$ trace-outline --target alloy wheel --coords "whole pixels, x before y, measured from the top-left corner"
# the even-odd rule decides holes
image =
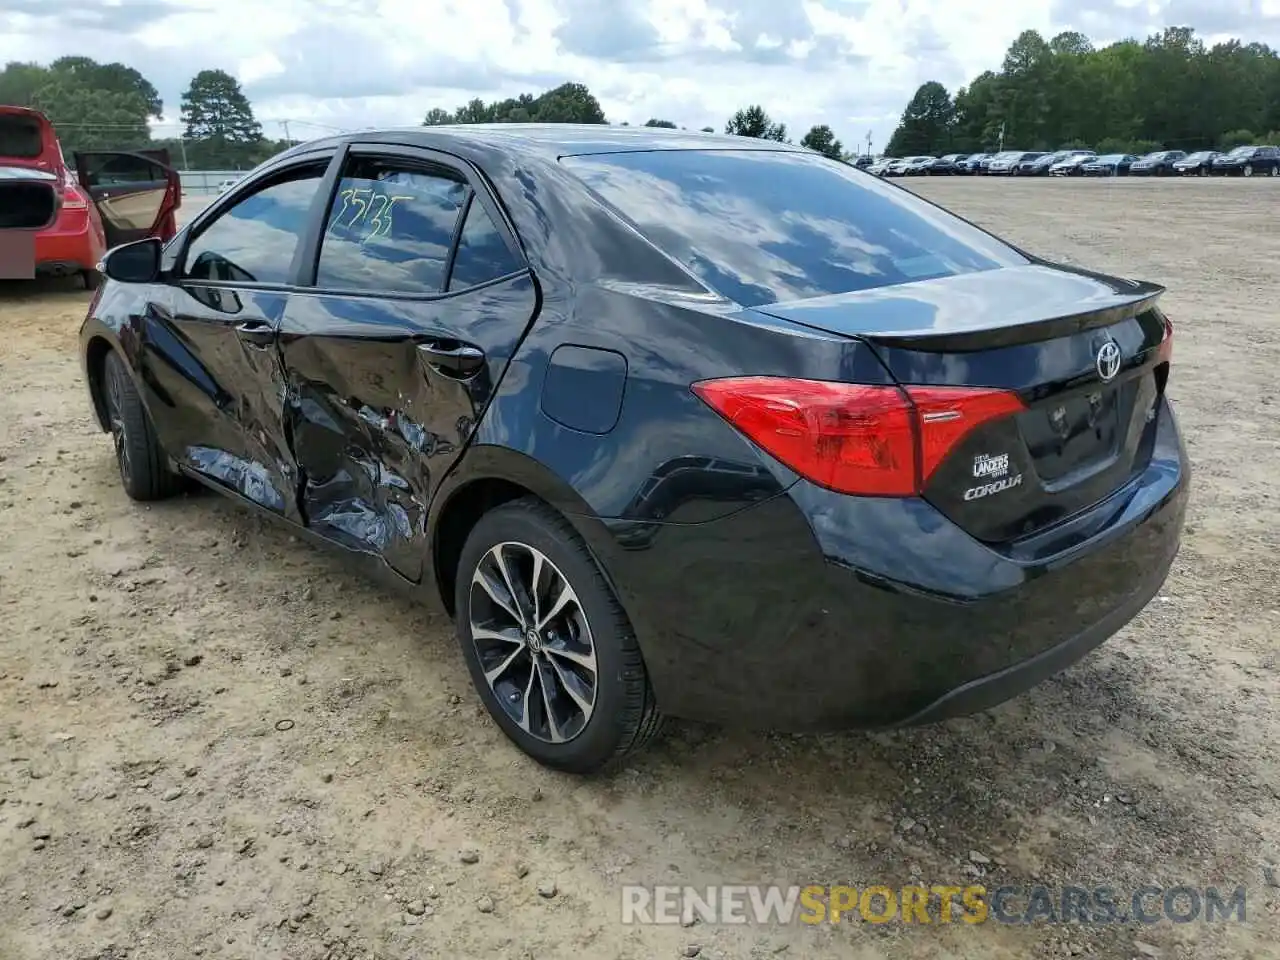
[[[1243,169],[1243,175],[1247,177],[1252,177],[1254,170],[1252,164],[1246,164]]]
[[[131,470],[131,465],[127,429],[123,412],[124,404],[124,385],[119,371],[113,367],[107,381],[107,405],[108,423],[121,476],[127,483]]]
[[[556,744],[570,741],[585,729],[595,707],[598,672],[594,639],[579,597],[560,569],[542,552],[526,544],[508,541],[496,544],[484,554],[473,572],[470,591],[469,616],[470,635],[485,679],[500,707],[521,730],[540,741]]]

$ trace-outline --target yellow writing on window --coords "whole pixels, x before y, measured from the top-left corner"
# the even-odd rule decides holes
[[[331,220],[329,232],[340,230],[357,233],[361,243],[373,238],[388,236],[393,228],[395,207],[398,203],[413,200],[414,196],[389,194],[373,188],[353,188],[343,189],[338,195],[343,205]]]

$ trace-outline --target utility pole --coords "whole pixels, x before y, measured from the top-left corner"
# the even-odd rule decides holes
[[[866,137],[866,145],[867,143],[866,153],[869,157],[871,155],[872,135],[872,131],[868,130]]]
[[[1002,120],[999,132],[999,152],[1003,152],[1004,148],[1005,130],[1005,121]]]
[[[289,120],[282,120],[281,123],[283,130],[286,144],[291,146],[292,144],[289,133]]]

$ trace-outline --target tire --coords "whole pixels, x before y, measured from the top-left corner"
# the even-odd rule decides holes
[[[506,503],[483,515],[469,534],[459,560],[455,590],[456,633],[474,685],[492,718],[515,745],[541,764],[567,773],[592,774],[616,767],[660,732],[662,724],[636,637],[625,614],[586,545],[568,521],[540,500],[526,498]],[[542,565],[534,617],[528,588],[540,556]],[[560,606],[561,588],[571,591],[573,599]],[[545,621],[537,631],[527,629],[539,616]],[[501,554],[507,575],[496,562]],[[585,681],[593,672],[591,690]]]
[[[1242,172],[1243,176],[1248,177],[1252,177],[1254,172],[1253,164],[1246,164],[1243,168]]]
[[[101,285],[102,279],[102,275],[96,270],[81,270],[81,277],[85,289],[89,291],[94,291]]]
[[[115,447],[117,463],[125,491],[132,500],[145,502],[165,499],[181,492],[183,479],[169,468],[168,459],[159,443],[148,414],[119,354],[112,350],[105,358],[103,372],[103,388],[109,426]]]
[[[1273,177],[1280,177],[1280,162],[1270,168],[1269,175]]]

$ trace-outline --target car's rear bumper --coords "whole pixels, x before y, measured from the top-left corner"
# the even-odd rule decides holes
[[[54,224],[37,234],[35,240],[36,270],[38,274],[60,275],[95,269],[105,252],[105,243],[100,231],[87,210],[64,209]]]
[[[779,496],[726,518],[702,524],[611,523],[619,550],[611,551],[606,565],[637,630],[659,704],[669,714],[694,719],[789,730],[892,726],[926,722],[981,710],[1010,698],[1075,661],[1126,624],[1158,591],[1178,550],[1189,480],[1187,462],[1171,411],[1165,404],[1150,466],[1106,503],[1019,549],[993,549],[973,539],[923,501],[843,497],[801,481]],[[1047,539],[1068,545],[1077,532],[1081,542],[1042,554]],[[1101,514],[1103,531],[1085,538],[1082,527],[1097,525]]]

